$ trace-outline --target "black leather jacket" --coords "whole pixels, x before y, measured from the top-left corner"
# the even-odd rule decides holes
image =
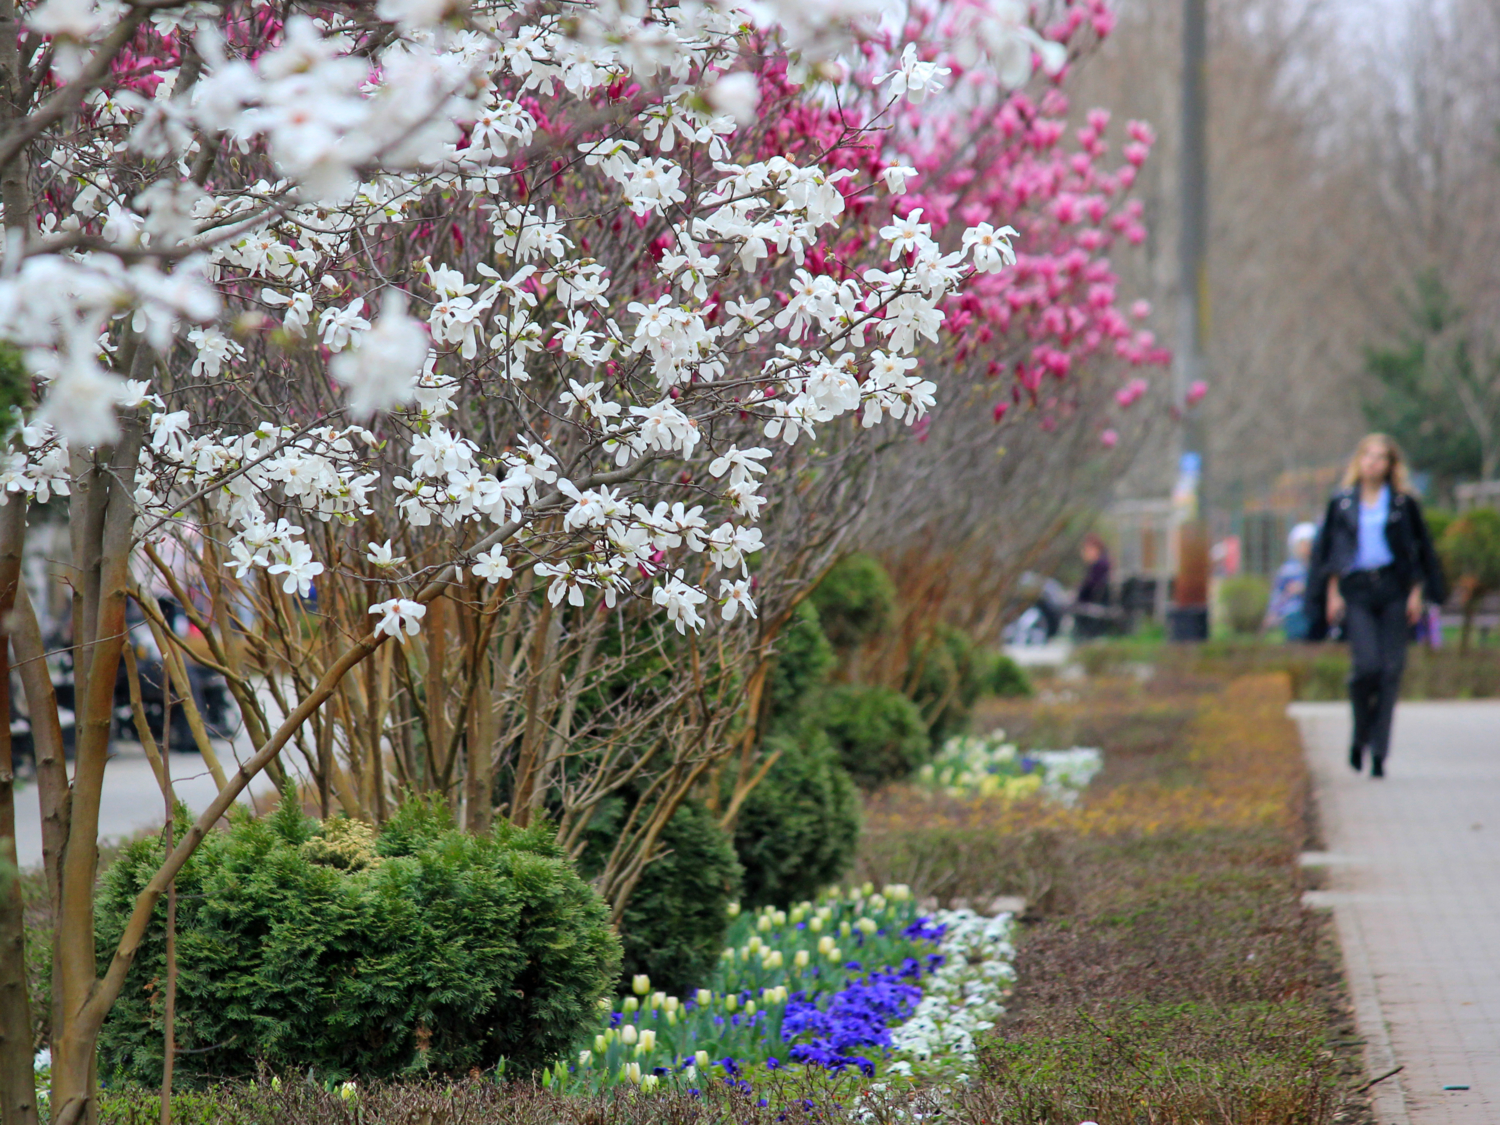
[[[1433,604],[1442,604],[1447,598],[1447,584],[1416,498],[1393,489],[1385,535],[1392,554],[1397,578],[1403,588],[1408,590],[1421,583],[1426,599]],[[1347,572],[1357,555],[1359,518],[1357,488],[1352,486],[1337,493],[1331,498],[1310,559],[1308,602],[1314,621],[1324,616],[1328,578]]]

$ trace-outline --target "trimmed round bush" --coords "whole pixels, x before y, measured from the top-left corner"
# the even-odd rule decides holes
[[[795,610],[776,641],[775,661],[768,678],[767,689],[769,711],[773,723],[793,713],[811,692],[823,684],[836,663],[834,651],[821,627],[819,613],[811,602],[803,601]]]
[[[1231,631],[1238,634],[1256,634],[1260,629],[1270,597],[1270,587],[1266,579],[1255,575],[1241,575],[1224,579],[1220,587],[1219,598]]]
[[[503,823],[489,836],[474,837],[454,829],[442,809],[419,801],[406,803],[379,836],[341,819],[318,824],[287,800],[266,819],[239,813],[227,831],[210,834],[178,877],[177,1075],[186,1083],[253,1075],[258,1065],[332,1079],[462,1074],[506,1060],[509,1072],[527,1074],[568,1054],[597,1021],[597,1002],[617,981],[621,953],[604,904],[563,856],[548,825],[521,830]],[[102,1075],[150,1085],[161,1082],[165,907],[162,903],[99,1040]],[[102,973],[139,893],[163,856],[159,838],[129,846],[104,876],[97,904],[98,946]]]
[[[860,802],[857,788],[824,731],[810,722],[797,732],[769,736],[762,749],[767,753],[780,752],[774,765],[741,806],[735,827],[735,846],[744,870],[744,901],[751,906],[786,905],[814,897],[820,889],[838,880],[852,864],[860,830]]]
[[[835,648],[846,651],[857,647],[888,629],[895,613],[896,601],[895,586],[884,566],[870,554],[857,553],[842,560],[831,569],[811,595],[824,631]]]
[[[718,825],[717,817],[698,801],[683,802],[660,837],[663,854],[645,867],[620,921],[624,951],[623,978],[643,973],[650,977],[654,987],[679,996],[706,983],[720,955],[729,920],[727,907],[740,897],[742,874],[731,837]]]
[[[859,785],[868,790],[905,777],[930,758],[930,738],[928,728],[917,705],[901,693],[887,688],[845,685],[829,689],[822,700],[819,718],[844,766]]]
[[[1007,655],[999,652],[987,651],[984,655],[985,666],[982,676],[984,692],[1001,697],[1029,697],[1033,692],[1032,685],[1023,668]]]

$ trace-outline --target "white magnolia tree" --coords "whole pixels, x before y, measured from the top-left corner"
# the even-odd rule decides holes
[[[737,746],[731,721],[766,651],[744,637],[769,596],[783,613],[798,595],[778,585],[777,565],[816,571],[816,549],[847,517],[861,430],[920,419],[934,400],[916,354],[944,332],[943,300],[1012,259],[999,217],[940,247],[918,212],[848,240],[855,204],[903,191],[909,168],[869,177],[849,154],[879,149],[883,115],[940,88],[948,71],[879,25],[887,7],[874,0],[658,3],[389,0],[304,4],[255,0],[0,0],[0,197],[6,236],[0,274],[0,338],[32,379],[37,404],[15,422],[0,475],[0,609],[36,738],[47,874],[56,924],[52,997],[53,1120],[65,1125],[94,1115],[93,1044],[157,905],[190,853],[252,780],[295,746],[329,801],[378,821],[394,783],[450,795],[465,763],[469,824],[482,829],[498,794],[512,819],[551,811],[575,841],[593,803],[632,784],[649,791],[603,879],[618,904],[648,857],[663,818]],[[182,680],[181,645],[156,611],[149,587],[171,590],[207,640],[197,657],[227,678],[255,748],[231,773],[200,738],[222,791],[149,882],[110,964],[98,971],[91,914],[99,807],[129,600],[136,599]],[[67,507],[70,558],[55,561],[70,587],[77,749],[70,780],[39,619],[19,578],[29,505]],[[0,982],[6,1120],[32,1121],[25,993]],[[1041,43],[1013,0],[973,7],[968,53],[987,51],[1009,73]],[[880,81],[862,88],[837,58],[862,34],[892,60]],[[20,901],[12,880],[0,911],[6,973],[19,972]],[[627,681],[645,651],[669,669],[650,693]],[[818,122],[790,147],[769,110]],[[591,770],[571,770],[568,755],[592,723]],[[0,797],[0,835],[14,835],[8,773]],[[745,760],[737,797],[765,770]]]

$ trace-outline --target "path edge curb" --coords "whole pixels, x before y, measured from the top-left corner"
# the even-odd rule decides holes
[[[1369,961],[1368,950],[1356,910],[1351,904],[1335,904],[1321,909],[1331,909],[1342,956],[1342,967],[1354,1014],[1357,1032],[1364,1041],[1365,1080],[1387,1073],[1397,1066],[1387,1024]],[[1371,1109],[1377,1125],[1411,1125],[1401,1075],[1397,1073],[1371,1087]],[[1312,784],[1312,798],[1318,805],[1322,778],[1308,751],[1308,740],[1305,722],[1313,717],[1294,703],[1288,707],[1288,717],[1296,723],[1303,748],[1304,763]],[[1336,885],[1340,880],[1334,871],[1331,879]]]
[[[1391,1071],[1397,1064],[1369,962],[1361,925],[1354,909],[1346,905],[1332,907],[1343,960],[1344,973],[1354,1011],[1358,1034],[1365,1040],[1364,1055],[1367,1079]],[[1378,1125],[1411,1125],[1400,1073],[1371,1086],[1372,1109]]]

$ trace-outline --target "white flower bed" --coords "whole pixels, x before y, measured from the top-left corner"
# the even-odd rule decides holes
[[[943,965],[923,982],[923,998],[912,1017],[892,1032],[892,1061],[887,1068],[887,1073],[955,1081],[965,1080],[976,1058],[976,1035],[992,1029],[1004,1010],[1003,1001],[1014,981],[1012,932],[1014,919],[1010,912],[988,917],[965,909],[937,911],[931,919],[947,928],[940,948],[946,959]]]
[[[1014,742],[1006,742],[1003,730],[983,736],[958,736],[947,741],[933,761],[921,769],[918,780],[956,797],[977,796],[1001,796],[1016,800],[1040,792],[1067,805],[1072,805],[1102,767],[1102,754],[1098,749],[1078,747],[1067,750],[1045,750],[1022,753]]]

